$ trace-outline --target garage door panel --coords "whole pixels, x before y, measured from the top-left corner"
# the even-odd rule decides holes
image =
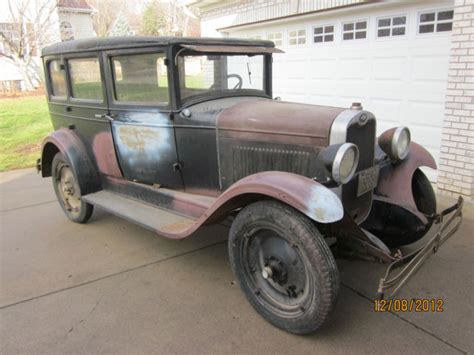
[[[441,131],[437,128],[424,125],[419,125],[413,122],[410,125],[410,129],[412,140],[422,145],[426,148],[434,151],[438,151],[439,147],[439,142],[441,139]]]
[[[376,116],[377,122],[382,121],[390,122],[391,126],[399,124],[400,116],[400,111],[402,104],[402,100],[398,99],[375,98],[371,98],[365,106],[369,110]]]
[[[397,100],[404,96],[404,94],[406,91],[407,84],[401,81],[374,81],[369,82],[369,93],[368,93],[370,97],[376,97],[383,98],[389,100]]]
[[[432,82],[415,82],[408,86],[405,95],[414,101],[426,101],[444,103],[445,98],[446,94],[446,82],[440,82],[434,81]]]
[[[378,80],[394,80],[399,81],[403,80],[404,74],[407,70],[407,61],[405,57],[391,58],[384,58],[376,57],[373,61],[373,71],[372,75],[373,79]]]
[[[308,70],[306,60],[292,60],[288,62],[289,69],[288,74],[288,78],[291,79],[304,79],[308,72]]]
[[[407,104],[407,110],[406,114],[402,116],[402,123],[406,125],[410,125],[414,120],[417,124],[441,128],[443,124],[444,108],[444,104],[437,102],[431,102],[409,101]]]
[[[339,100],[336,96],[330,95],[316,95],[312,93],[308,94],[308,97],[312,103],[316,102],[320,105],[333,106],[340,106],[339,104]]]
[[[344,83],[342,86],[339,82],[332,80],[313,80],[307,81],[308,93],[316,95],[321,95],[325,96],[328,95],[333,96],[337,96],[345,93],[350,92],[348,83]]]
[[[334,63],[338,58],[326,58],[324,59],[316,60],[314,59],[310,61],[310,77],[320,79],[324,78],[329,79],[334,79],[337,72]]]
[[[446,83],[447,79],[447,69],[449,62],[449,55],[438,55],[436,56],[428,56],[416,57],[416,56],[412,58],[411,72],[412,80],[417,81],[427,81],[431,82],[436,81]]]
[[[367,80],[369,73],[369,66],[370,64],[367,58],[341,58],[338,62],[337,72],[339,73],[338,79],[354,79]]]

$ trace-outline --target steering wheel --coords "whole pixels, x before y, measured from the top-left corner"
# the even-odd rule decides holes
[[[237,74],[228,74],[226,78],[227,80],[232,78],[236,78],[238,80],[237,84],[231,89],[234,90],[241,89],[243,84],[243,80],[241,76]]]

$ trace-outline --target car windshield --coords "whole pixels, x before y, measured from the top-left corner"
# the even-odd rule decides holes
[[[235,55],[225,54],[227,55],[196,54],[178,56],[178,68],[180,80],[181,99],[186,99],[192,96],[218,92],[237,92],[241,90],[255,90],[264,93],[264,55],[245,55],[239,54]]]

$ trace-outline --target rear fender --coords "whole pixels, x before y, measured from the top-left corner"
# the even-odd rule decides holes
[[[415,142],[411,142],[409,153],[406,159],[397,164],[391,164],[383,167],[380,171],[378,185],[375,192],[378,195],[382,196],[388,201],[393,204],[399,205],[413,212],[418,212],[415,202],[412,190],[412,180],[414,172],[421,166],[426,166],[437,170],[436,164],[431,154],[424,148]]]
[[[330,223],[335,222],[343,218],[344,214],[344,210],[341,202],[338,196],[326,187],[311,179],[291,173],[278,171],[270,171],[266,172],[258,173],[246,177],[238,181],[230,187],[219,197],[211,208],[207,211],[203,217],[207,223],[217,220],[221,217],[226,215],[230,210],[241,207],[250,202],[267,197],[273,198],[293,207],[314,221],[321,223]]]
[[[60,129],[47,136],[43,142],[41,160],[41,171],[43,177],[48,177],[52,175],[52,161],[56,153],[60,152],[67,157],[80,187],[81,193],[84,195],[99,190],[101,186],[99,174],[91,161],[83,144],[78,136],[72,131],[64,129]]]

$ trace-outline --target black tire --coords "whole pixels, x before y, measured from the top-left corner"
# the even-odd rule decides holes
[[[59,203],[66,216],[72,221],[78,223],[84,223],[89,220],[93,212],[93,205],[92,205],[81,200],[81,196],[80,189],[75,176],[72,170],[71,165],[66,157],[62,153],[58,152],[54,157],[52,163],[52,180],[55,193]]]
[[[339,274],[334,258],[323,236],[308,218],[292,208],[276,201],[261,201],[249,205],[239,212],[230,229],[229,250],[231,267],[240,286],[249,301],[258,313],[275,326],[295,334],[307,334],[316,331],[327,319],[334,307],[339,289]]]

